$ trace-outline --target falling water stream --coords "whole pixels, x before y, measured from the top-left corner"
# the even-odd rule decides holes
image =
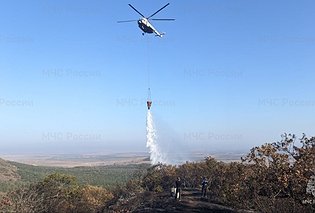
[[[150,110],[148,110],[147,115],[147,124],[146,128],[147,132],[147,143],[146,145],[149,150],[150,156],[150,160],[152,165],[155,165],[159,163],[166,163],[166,160],[161,151],[157,142],[157,134],[155,129],[152,115]]]

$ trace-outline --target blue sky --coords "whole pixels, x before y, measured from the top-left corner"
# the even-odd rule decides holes
[[[315,105],[314,88],[315,67],[314,58],[315,54],[314,1],[270,1],[232,0],[201,1],[61,1],[25,1],[3,0],[0,4],[0,137],[1,153],[47,153],[145,151],[145,138],[146,102],[149,72],[153,104],[152,109],[160,136],[159,142],[170,151],[175,150],[183,152],[200,151],[231,151],[248,150],[253,146],[278,140],[283,132],[313,136],[315,123],[314,117]],[[140,17],[128,6],[129,2],[145,15],[149,15],[169,2],[169,6],[154,17],[159,18],[175,18],[176,22],[152,22],[160,32],[166,32],[166,37],[160,38],[149,35],[142,36],[136,23],[117,24],[118,20],[136,19]]]

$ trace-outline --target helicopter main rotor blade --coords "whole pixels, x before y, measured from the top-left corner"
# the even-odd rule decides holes
[[[129,6],[139,14],[144,18],[146,17],[142,14],[135,8],[130,4],[128,4]]]
[[[125,20],[123,21],[117,21],[117,23],[121,23],[134,22],[139,21],[137,20]]]
[[[151,19],[149,20],[160,21],[175,21],[175,19]]]
[[[148,19],[149,19],[158,13],[170,4],[169,2],[168,4],[167,4],[157,11],[147,18]]]

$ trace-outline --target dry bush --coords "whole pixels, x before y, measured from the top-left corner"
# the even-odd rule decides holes
[[[306,190],[307,182],[314,173],[315,165],[315,137],[308,138],[304,135],[298,140],[295,135],[288,134],[284,134],[281,141],[273,143],[268,143],[258,147],[254,147],[250,152],[242,161],[251,169],[251,173],[246,175],[247,179],[251,179],[248,183],[255,202],[258,209],[262,208],[263,201],[266,200],[265,205],[271,208],[269,212],[273,212],[282,206],[284,210],[297,212],[301,211],[305,211],[305,208],[315,210],[311,205],[301,205],[302,201],[311,197],[307,195]],[[285,205],[281,202],[287,201]],[[296,211],[299,207],[300,209]]]
[[[176,166],[158,165],[150,168],[147,173],[144,177],[142,181],[142,187],[149,191],[161,192],[164,191],[169,191],[170,189],[174,184],[176,180],[177,175],[176,172]]]
[[[87,186],[79,186],[75,178],[76,177],[56,173],[46,177],[43,181],[34,184],[9,193],[1,200],[0,212],[14,212],[29,213],[34,212],[38,213],[51,212],[80,212],[85,213],[94,212],[98,212],[104,204],[112,198],[112,194],[108,191],[100,187],[85,185]]]

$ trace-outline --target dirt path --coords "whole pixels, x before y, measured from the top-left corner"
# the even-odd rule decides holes
[[[219,204],[213,203],[207,198],[202,198],[200,192],[194,189],[188,190],[183,190],[181,200],[177,202],[174,197],[170,197],[170,194],[165,193],[157,194],[147,194],[143,196],[141,204],[139,208],[133,210],[132,212],[137,212],[141,213],[148,212],[182,212],[203,213],[207,212],[222,213],[253,213],[253,211],[240,210],[236,210],[232,208]]]

